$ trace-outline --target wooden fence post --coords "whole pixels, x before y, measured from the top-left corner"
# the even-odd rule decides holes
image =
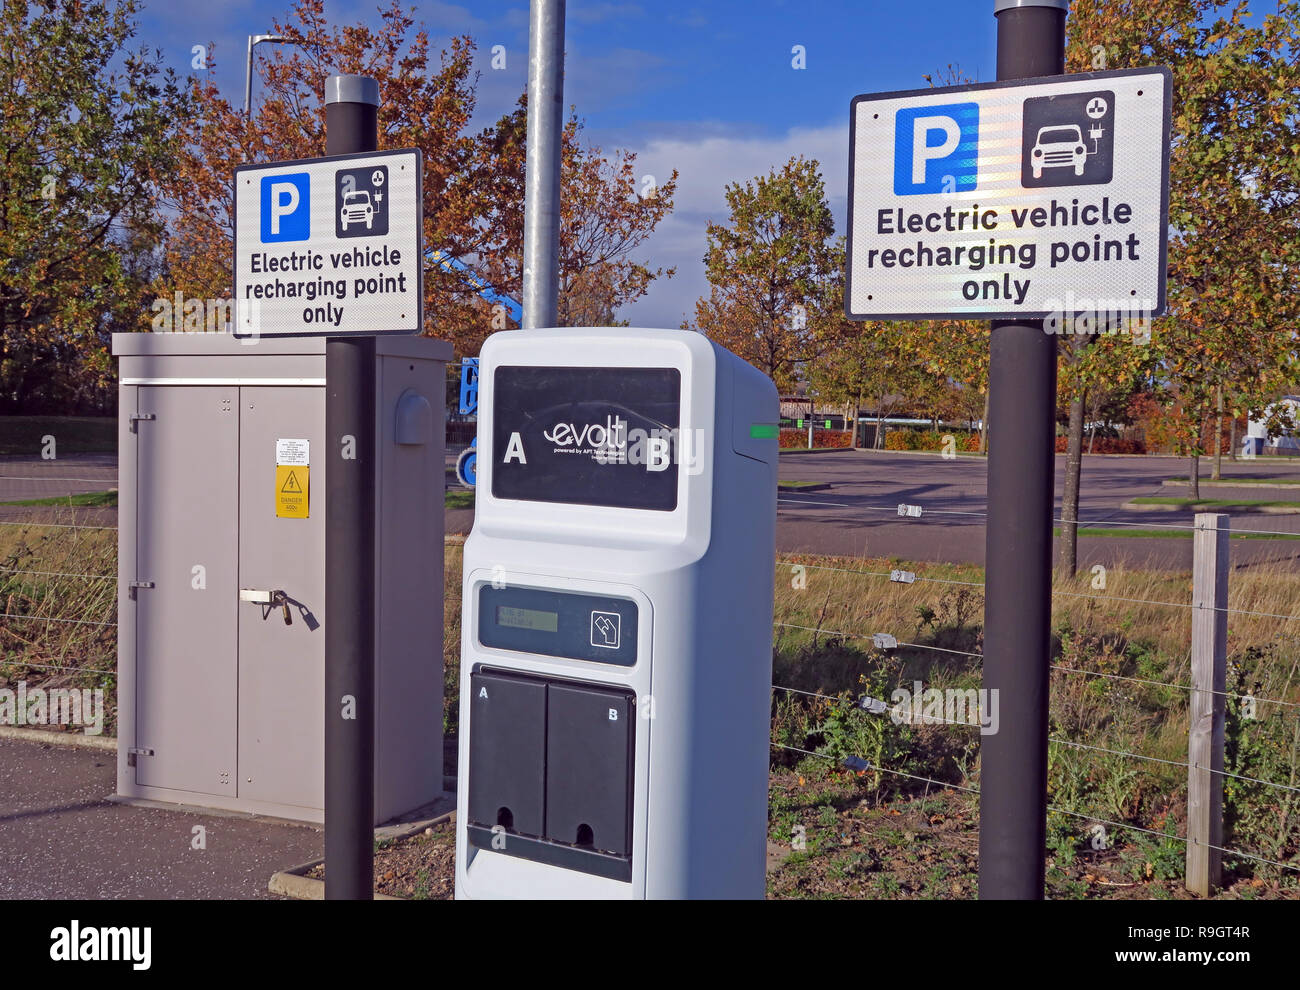
[[[1195,516],[1191,650],[1192,686],[1190,702],[1187,848],[1185,887],[1202,896],[1208,896],[1221,880],[1222,855],[1223,835],[1222,809],[1225,724],[1226,653],[1230,518],[1227,514],[1202,513]]]

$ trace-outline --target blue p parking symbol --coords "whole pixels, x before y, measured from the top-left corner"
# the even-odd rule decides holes
[[[899,196],[975,190],[977,181],[978,157],[979,104],[969,103],[899,109],[896,115],[895,144],[894,193]]]
[[[262,243],[305,240],[310,238],[310,176],[306,172],[262,177],[260,189],[260,238]]]

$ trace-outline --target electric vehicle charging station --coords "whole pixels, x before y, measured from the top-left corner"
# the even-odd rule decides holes
[[[771,379],[702,335],[681,330],[571,328],[501,332],[489,338],[480,354],[477,513],[464,549],[456,898],[762,898],[765,886],[778,403]]]

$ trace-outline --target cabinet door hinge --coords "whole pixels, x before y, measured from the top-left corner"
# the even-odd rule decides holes
[[[135,767],[137,764],[137,756],[152,756],[156,755],[154,748],[133,747],[128,749],[128,766]]]
[[[132,413],[128,415],[129,425],[130,432],[137,432],[137,423],[140,421],[152,421],[156,420],[156,413]]]

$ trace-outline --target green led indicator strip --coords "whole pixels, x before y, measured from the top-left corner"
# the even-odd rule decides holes
[[[757,423],[750,426],[750,437],[756,439],[774,439],[779,437],[779,427],[775,424]]]

